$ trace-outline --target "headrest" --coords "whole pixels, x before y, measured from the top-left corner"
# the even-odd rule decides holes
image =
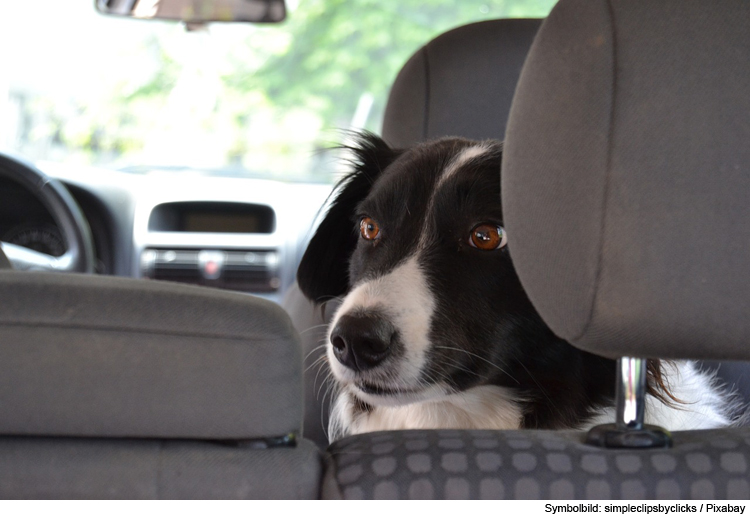
[[[392,147],[403,148],[428,139],[449,135],[462,136],[475,139],[503,138],[513,94],[524,60],[541,21],[534,19],[509,19],[473,23],[442,34],[417,51],[404,66],[392,86],[384,118],[382,136]]]
[[[713,358],[750,358],[750,124],[750,31],[750,3],[742,0],[701,1],[561,0],[541,27],[521,74],[508,125],[502,175],[502,199],[511,255],[531,300],[555,333],[582,348],[606,356]]]
[[[3,271],[0,275],[0,434],[111,437],[238,439],[277,437],[300,431],[302,411],[301,352],[297,336],[286,313],[276,304],[247,295],[197,287],[124,278]]]

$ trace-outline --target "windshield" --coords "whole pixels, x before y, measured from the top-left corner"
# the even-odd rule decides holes
[[[153,170],[189,171],[301,181],[330,181],[333,175],[327,162],[334,155],[328,147],[342,141],[342,131],[365,128],[378,133],[390,84],[407,58],[429,39],[451,27],[489,18],[546,16],[555,0],[496,0],[451,2],[444,0],[288,0],[288,21],[278,25],[216,24],[192,32],[177,23],[105,17],[96,13],[93,0],[36,0],[32,2],[10,2],[3,5],[4,28],[0,35],[3,61],[0,71],[0,149],[35,161],[55,161],[145,172]]]

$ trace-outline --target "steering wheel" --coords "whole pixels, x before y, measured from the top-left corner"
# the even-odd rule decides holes
[[[63,255],[56,257],[14,244],[0,242],[0,249],[5,255],[15,270],[26,270],[93,273],[94,269],[94,253],[91,233],[88,225],[79,207],[67,189],[60,183],[49,178],[31,166],[4,155],[0,154],[0,176],[9,178],[24,187],[38,199],[51,215],[62,234],[68,249]]]

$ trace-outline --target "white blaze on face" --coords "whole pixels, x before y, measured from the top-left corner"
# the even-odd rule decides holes
[[[426,351],[430,348],[429,331],[436,301],[429,290],[425,274],[418,264],[416,256],[412,256],[388,273],[380,277],[362,282],[347,295],[337,312],[329,328],[328,345],[328,357],[334,374],[340,381],[352,381],[355,377],[353,372],[342,365],[335,359],[330,341],[330,333],[342,315],[350,313],[366,313],[372,310],[378,311],[386,316],[397,331],[405,351],[398,368],[390,377],[393,383],[400,388],[417,389],[420,372],[425,362]]]
[[[478,144],[464,149],[453,158],[440,176],[436,188],[437,189],[444,183],[458,172],[461,168],[463,166],[474,159],[485,155],[491,152],[491,147],[487,144]]]
[[[436,183],[428,203],[427,209],[428,213],[433,209],[436,196],[442,187],[466,165],[475,159],[486,155],[493,151],[489,144],[477,144],[464,149],[454,156],[440,175]],[[423,229],[418,246],[423,251],[430,243],[435,234]]]

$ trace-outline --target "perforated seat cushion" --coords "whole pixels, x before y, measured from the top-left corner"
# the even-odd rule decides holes
[[[383,432],[352,436],[332,444],[328,450],[332,458],[323,486],[323,498],[366,499],[627,499],[705,499],[750,500],[750,428],[724,430],[677,432],[673,434],[674,447],[670,449],[646,450],[606,450],[583,444],[583,433],[546,431],[490,431],[460,430]]]

